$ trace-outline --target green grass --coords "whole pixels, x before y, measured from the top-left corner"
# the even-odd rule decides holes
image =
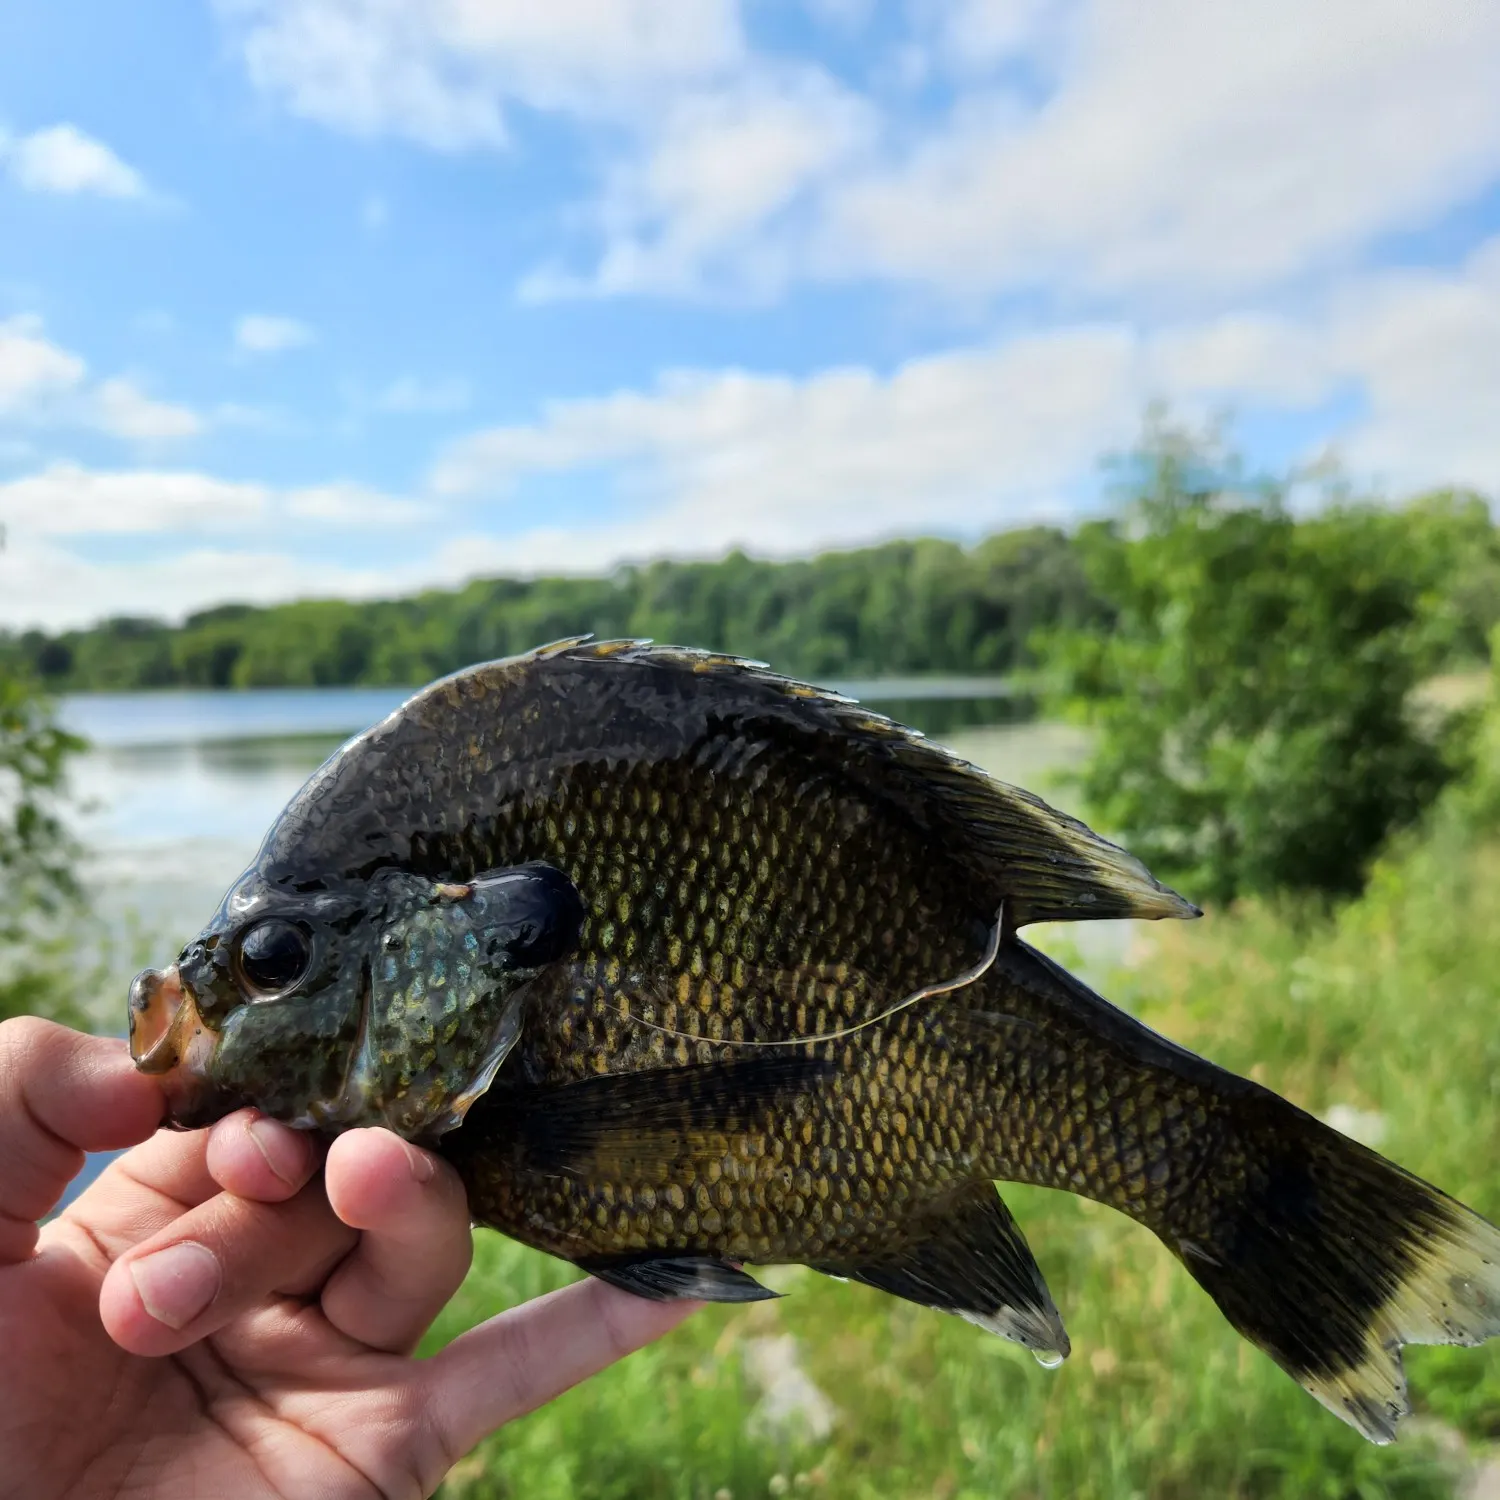
[[[982,1497],[1435,1497],[1455,1494],[1456,1479],[1421,1433],[1385,1450],[1368,1446],[1235,1335],[1180,1265],[1146,1232],[1099,1206],[1039,1190],[1008,1188],[1005,1194],[1028,1235],[1070,1329],[1075,1353],[1060,1371],[1043,1372],[1022,1352],[956,1320],[802,1271],[785,1274],[783,1302],[709,1310],[660,1344],[488,1441],[450,1477],[445,1495],[553,1500],[710,1500],[713,1496]],[[1366,897],[1332,918],[1259,908],[1152,930],[1150,958],[1112,977],[1109,993],[1156,1027],[1320,1113],[1339,1102],[1385,1116],[1383,1151],[1495,1218],[1500,1206],[1500,844],[1475,844],[1452,815],[1426,841],[1380,867]],[[744,1343],[771,1332],[795,1335],[807,1370],[840,1412],[833,1434],[821,1443],[781,1446],[750,1431],[757,1394],[744,1373]],[[1500,1349],[1407,1351],[1416,1409],[1459,1430],[1477,1453],[1500,1434]],[[434,1335],[437,1342],[492,1311],[572,1278],[570,1269],[485,1233],[471,1278]]]

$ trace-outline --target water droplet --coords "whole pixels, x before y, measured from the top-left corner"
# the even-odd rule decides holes
[[[1064,1361],[1063,1354],[1053,1349],[1034,1348],[1030,1351],[1037,1363],[1045,1369],[1049,1370],[1058,1368]]]

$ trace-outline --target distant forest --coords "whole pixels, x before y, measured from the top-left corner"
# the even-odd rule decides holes
[[[788,674],[825,679],[928,673],[1006,674],[1029,665],[1028,640],[1037,628],[1110,624],[1115,608],[1097,583],[1099,550],[1123,539],[1125,522],[1104,520],[1070,534],[1046,526],[1003,532],[969,547],[936,538],[902,541],[786,562],[759,561],[736,551],[713,563],[656,562],[621,568],[606,577],[496,578],[386,601],[309,600],[264,608],[230,604],[192,615],[179,626],[148,618],[122,617],[55,635],[34,631],[0,636],[0,669],[20,667],[53,691],[342,685],[413,686],[472,662],[514,654],[554,639],[589,632],[601,637],[635,636],[759,657]],[[1443,597],[1437,610],[1453,656],[1483,656],[1486,632],[1500,619],[1500,539],[1489,506],[1476,495],[1447,492],[1417,498],[1387,516],[1405,529],[1412,550],[1439,554]]]
[[[553,639],[589,632],[601,637],[636,636],[758,657],[789,673],[826,678],[914,673],[1007,673],[1023,662],[1027,636],[1038,625],[1086,623],[1103,615],[1072,538],[1057,529],[1035,528],[998,534],[970,547],[935,539],[905,541],[789,562],[761,561],[738,552],[708,563],[655,562],[622,568],[605,577],[495,578],[402,599],[367,602],[311,600],[263,608],[230,604],[189,616],[180,627],[147,618],[123,617],[52,636],[36,630],[0,638],[0,652],[57,691],[167,688],[418,684],[472,662],[514,654]]]

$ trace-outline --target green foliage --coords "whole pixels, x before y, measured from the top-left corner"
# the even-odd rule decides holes
[[[1044,631],[1039,646],[1060,702],[1097,729],[1096,750],[1078,780],[1093,813],[1157,871],[1198,899],[1221,902],[1254,891],[1353,893],[1387,834],[1416,820],[1451,772],[1436,735],[1412,711],[1411,692],[1442,662],[1470,644],[1470,625],[1450,585],[1477,537],[1493,532],[1487,512],[1443,495],[1400,509],[1346,502],[1335,495],[1307,518],[1296,519],[1287,505],[1290,483],[1249,485],[1225,456],[1176,432],[1158,428],[1125,469],[1127,505],[1120,519],[1087,527],[1078,539],[1089,579],[1115,615],[1110,624]]]
[[[1491,664],[1487,694],[1474,718],[1467,747],[1467,773],[1450,798],[1454,815],[1465,819],[1477,826],[1493,831],[1500,830],[1500,625],[1491,637]]]
[[[1490,504],[1484,497],[1469,491],[1439,490],[1419,498],[1409,509],[1417,524],[1413,543],[1428,549],[1443,576],[1439,597],[1442,624],[1446,632],[1450,655],[1456,659],[1483,660],[1489,652],[1487,639],[1500,627],[1500,530],[1495,526]]]
[[[60,728],[32,683],[0,667],[0,1017],[27,1012],[73,1015],[72,1007],[63,990],[56,958],[66,940],[59,927],[77,890],[74,875],[75,849],[58,812],[68,759],[83,743]]]
[[[265,609],[232,604],[191,616],[179,627],[125,617],[53,637],[34,630],[0,643],[0,653],[57,690],[122,690],[163,687],[321,686],[334,684],[415,685],[474,661],[517,653],[549,640],[586,632],[604,636],[638,635],[761,657],[792,673],[829,677],[906,673],[1005,673],[1024,663],[1027,634],[1038,623],[1087,621],[1100,612],[1074,548],[1059,530],[1035,528],[992,537],[972,549],[930,538],[777,564],[735,552],[715,563],[652,562],[601,578],[495,579],[391,602],[306,601]]]
[[[15,675],[0,675],[0,838],[0,940],[16,941],[26,912],[39,907],[48,911],[74,892],[71,847],[58,811],[68,756],[82,747],[82,742],[57,726],[47,705],[30,684]]]

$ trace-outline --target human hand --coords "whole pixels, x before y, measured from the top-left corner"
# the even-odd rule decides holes
[[[322,1168],[315,1139],[245,1110],[197,1133],[156,1132],[165,1105],[155,1082],[133,1069],[123,1045],[27,1018],[0,1024],[0,1496],[97,1497],[363,1500],[430,1495],[453,1464],[486,1434],[666,1332],[694,1305],[646,1302],[591,1279],[498,1315],[423,1362],[409,1354],[468,1269],[471,1239],[463,1189],[449,1165],[382,1130],[354,1130],[334,1140]],[[54,1221],[36,1228],[83,1163],[82,1151],[135,1146]]]

